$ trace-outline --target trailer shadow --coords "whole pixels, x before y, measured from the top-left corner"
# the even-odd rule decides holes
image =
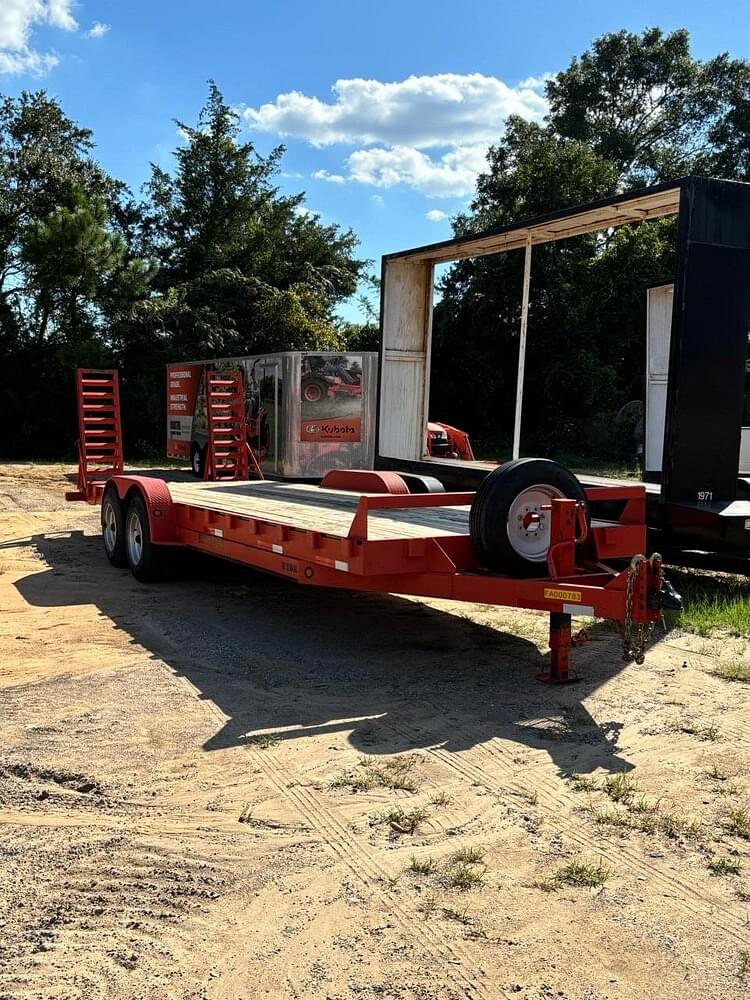
[[[443,610],[400,596],[308,588],[206,558],[190,559],[177,578],[147,587],[105,563],[99,538],[76,531],[70,534],[42,534],[5,544],[34,546],[50,568],[23,577],[14,584],[26,602],[38,608],[93,604],[147,654],[188,679],[228,720],[203,746],[206,751],[252,743],[271,733],[274,740],[303,739],[313,734],[347,732],[350,743],[367,755],[388,754],[438,746],[454,752],[496,739],[547,752],[561,773],[628,770],[633,766],[618,753],[619,720],[594,721],[583,701],[623,666],[617,638],[605,626],[595,631],[594,641],[573,653],[581,675],[580,683],[558,687],[539,684],[534,677],[547,661],[534,642],[545,622],[530,613],[508,612],[514,632],[525,630],[527,637],[467,617],[455,607]],[[487,621],[496,610],[487,608]]]

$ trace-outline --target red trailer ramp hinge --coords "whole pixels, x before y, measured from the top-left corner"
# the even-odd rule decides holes
[[[105,483],[111,476],[123,473],[123,455],[118,370],[80,369],[76,370],[76,383],[79,437],[78,442],[79,462],[77,491],[66,492],[66,499],[97,502]]]
[[[209,435],[205,479],[214,481],[247,480],[249,475],[250,455],[247,438],[244,402],[243,376],[241,371],[218,371],[208,370],[206,374],[206,403]]]

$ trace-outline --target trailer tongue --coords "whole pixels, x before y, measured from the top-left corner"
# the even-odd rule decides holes
[[[679,599],[664,581],[660,556],[645,559],[644,489],[637,486],[583,489],[569,472],[551,461],[511,463],[492,472],[475,493],[409,492],[408,477],[368,470],[335,470],[319,485],[270,481],[170,482],[147,476],[103,472],[100,479],[86,473],[83,452],[80,488],[66,497],[101,504],[104,551],[114,567],[129,567],[138,580],[155,581],[176,548],[191,549],[279,575],[300,584],[440,598],[545,611],[550,615],[550,664],[538,679],[558,684],[575,679],[570,666],[572,616],[608,618],[622,626],[625,659],[643,662],[646,642],[664,607],[679,607]],[[591,518],[591,508],[603,500],[620,511],[616,521]]]

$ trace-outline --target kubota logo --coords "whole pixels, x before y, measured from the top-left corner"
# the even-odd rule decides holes
[[[318,433],[319,429],[318,424],[307,424],[306,427],[306,432],[309,434],[314,434]]]

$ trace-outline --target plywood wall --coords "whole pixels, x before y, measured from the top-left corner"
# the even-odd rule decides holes
[[[433,286],[433,266],[429,262],[387,261],[384,268],[382,294],[382,348],[379,433],[379,456],[420,461],[425,450],[430,358]]]

